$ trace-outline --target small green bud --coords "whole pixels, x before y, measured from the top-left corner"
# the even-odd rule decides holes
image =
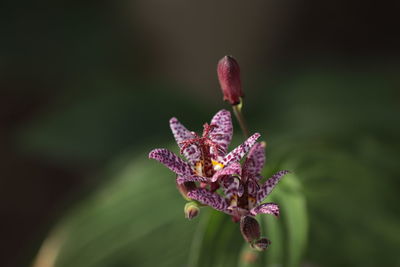
[[[271,243],[271,241],[266,238],[262,238],[256,241],[252,244],[251,245],[253,248],[259,251],[263,251],[267,249]]]
[[[200,209],[197,203],[195,202],[187,202],[184,208],[185,218],[186,218],[190,220],[196,217],[200,213]]]

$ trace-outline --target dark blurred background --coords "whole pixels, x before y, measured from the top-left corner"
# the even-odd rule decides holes
[[[344,147],[364,141],[369,144],[360,155],[367,157],[371,151],[368,146],[391,150],[379,172],[390,169],[387,182],[388,194],[383,188],[378,195],[368,195],[371,200],[386,196],[388,205],[373,208],[390,210],[393,229],[399,227],[396,191],[398,184],[399,110],[400,63],[399,4],[394,1],[191,1],[176,0],[164,1],[146,0],[126,1],[3,1],[1,5],[0,84],[0,233],[1,239],[0,266],[25,266],[31,263],[48,233],[68,210],[107,180],[104,169],[122,154],[130,153],[134,156],[172,141],[166,121],[173,116],[179,117],[189,128],[199,130],[202,123],[221,107],[229,108],[222,102],[216,75],[216,63],[223,55],[232,54],[240,62],[246,98],[245,107],[251,127],[265,127],[269,137],[285,135],[281,142],[301,142],[301,137],[308,136],[312,143],[322,141],[318,137],[336,138]],[[312,266],[325,266],[331,263],[309,253],[305,260]],[[352,255],[336,256],[345,267],[358,265],[348,260]],[[318,244],[311,219],[310,246]],[[391,254],[398,260],[388,261],[400,267],[399,256]],[[371,210],[369,215],[361,220],[369,220],[377,210]],[[398,241],[389,241],[388,248],[398,245]],[[355,148],[350,148],[349,156],[357,154]],[[342,245],[331,239],[333,247]],[[373,242],[374,246],[387,246],[380,243]]]

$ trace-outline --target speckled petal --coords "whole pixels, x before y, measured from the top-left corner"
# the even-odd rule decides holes
[[[230,211],[227,209],[228,207],[226,200],[219,195],[211,192],[206,189],[199,188],[193,190],[188,193],[188,197],[194,200],[196,200],[205,205],[207,205],[219,211],[222,211],[227,213],[230,214]]]
[[[279,217],[279,207],[277,204],[273,203],[264,203],[250,210],[250,214],[254,216],[261,213],[266,214],[271,214],[277,217]]]
[[[242,172],[242,170],[241,166],[239,162],[235,162],[225,167],[224,168],[217,171],[213,176],[211,180],[213,182],[217,181],[220,178],[229,175],[236,175],[241,176]]]
[[[257,195],[257,203],[259,203],[265,199],[271,192],[276,185],[285,174],[289,173],[289,171],[285,170],[283,170],[278,172],[268,179],[262,186]]]
[[[238,188],[238,192],[237,193],[239,197],[242,197],[244,193],[244,187],[242,183],[240,183]]]
[[[229,111],[225,110],[222,110],[215,114],[211,121],[211,125],[215,125],[216,127],[210,134],[210,139],[217,144],[218,144],[221,149],[222,150],[218,152],[219,156],[224,156],[227,152],[228,147],[231,141],[233,132],[233,128],[232,124],[231,115]]]
[[[243,176],[247,181],[247,178],[252,178],[257,180],[260,176],[259,175],[265,163],[265,143],[263,142],[261,143],[256,143],[250,150],[243,166]]]
[[[182,159],[170,151],[166,149],[153,149],[149,154],[149,158],[154,159],[158,161],[163,164],[171,170],[177,174],[181,176],[192,176],[193,174],[190,165],[182,160]]]
[[[179,184],[182,184],[186,182],[199,182],[208,183],[209,181],[209,179],[205,177],[198,176],[192,175],[194,176],[177,176],[176,182]]]
[[[171,130],[177,143],[180,148],[183,146],[182,142],[188,139],[196,138],[195,137],[195,135],[187,129],[184,125],[179,122],[177,118],[173,117],[174,118],[171,118],[169,122]],[[184,155],[193,166],[195,162],[199,160],[201,152],[195,144],[193,144],[186,148],[183,152]]]
[[[247,189],[249,196],[256,198],[257,194],[260,189],[260,187],[257,181],[253,180],[248,180],[247,183]]]
[[[228,176],[224,178],[221,183],[221,186],[224,192],[225,197],[228,199],[233,199],[231,198],[236,197],[239,195],[240,183],[239,179],[236,177],[230,176]]]
[[[256,142],[256,140],[260,137],[260,133],[255,133],[244,142],[244,143],[237,147],[227,155],[224,157],[221,163],[226,166],[233,162],[237,162],[241,160],[246,153],[247,153]]]

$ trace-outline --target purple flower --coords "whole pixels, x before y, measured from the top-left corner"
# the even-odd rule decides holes
[[[232,125],[230,112],[222,109],[214,116],[209,124],[205,123],[202,136],[188,130],[175,118],[170,119],[170,126],[181,153],[185,157],[186,161],[167,149],[154,149],[149,154],[149,158],[157,160],[177,174],[176,182],[179,190],[186,199],[190,201],[185,207],[185,216],[191,219],[198,215],[199,211],[197,204],[200,203],[206,205],[230,215],[235,222],[241,222],[241,232],[245,240],[255,248],[261,250],[266,249],[270,243],[268,239],[260,237],[259,225],[254,217],[258,214],[270,214],[279,217],[279,206],[274,203],[262,203],[281,179],[289,171],[279,171],[262,184],[259,182],[262,178],[261,173],[265,163],[265,144],[256,142],[260,135],[256,133],[250,137],[242,144],[228,153],[228,147],[232,138]],[[241,165],[240,161],[247,153],[247,157]],[[220,187],[221,191],[215,191]]]
[[[277,204],[273,203],[268,203],[260,204],[270,193],[283,176],[290,171],[279,171],[271,177],[264,183],[260,184],[261,177],[260,173],[265,162],[264,144],[256,143],[250,151],[242,167],[240,163],[236,162],[227,167],[222,171],[215,173],[220,175],[218,178],[224,193],[225,197],[222,197],[216,193],[208,191],[207,189],[197,188],[188,193],[188,197],[196,200],[205,205],[209,205],[215,209],[222,211],[232,216],[234,221],[238,221],[243,216],[255,216],[261,213],[271,214],[275,216],[279,216],[279,208]]]
[[[207,189],[199,188],[194,189],[188,193],[188,197],[232,216],[233,221],[237,222],[241,221],[241,231],[244,239],[254,245],[258,242],[266,246],[257,246],[258,250],[262,248],[266,249],[269,242],[254,241],[259,234],[257,229],[257,221],[249,219],[249,217],[254,217],[258,214],[271,214],[279,218],[279,206],[274,203],[261,203],[271,192],[283,176],[289,172],[285,170],[278,172],[268,179],[263,184],[259,184],[262,177],[260,173],[265,163],[265,145],[262,143],[257,143],[252,147],[242,167],[238,161],[225,168],[218,179],[224,193],[224,198],[215,192],[211,192]],[[251,221],[251,228],[247,227]],[[268,240],[263,237],[263,241]]]
[[[214,192],[218,187],[217,179],[220,177],[234,174],[235,170],[231,165],[235,166],[235,163],[242,159],[256,142],[260,135],[256,133],[250,137],[242,144],[229,153],[227,151],[232,138],[233,130],[230,112],[225,110],[220,110],[212,119],[210,124],[204,124],[204,130],[201,136],[186,129],[175,117],[170,120],[171,130],[180,149],[180,153],[183,154],[187,161],[185,161],[172,152],[166,149],[154,149],[149,154],[149,158],[154,159],[162,163],[171,170],[177,174],[177,182],[179,185],[189,182],[200,182],[203,188],[209,184]]]

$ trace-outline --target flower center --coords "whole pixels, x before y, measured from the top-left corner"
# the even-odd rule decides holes
[[[211,132],[217,127],[217,125],[204,123],[203,127],[204,127],[203,133],[201,137],[194,133],[195,137],[191,139],[188,139],[182,142],[181,153],[191,145],[196,145],[199,150],[201,155],[199,160],[195,164],[194,169],[195,173],[199,176],[208,177],[212,177],[216,170],[222,169],[225,166],[214,159],[218,159],[218,151],[220,150],[220,146],[209,137]]]

